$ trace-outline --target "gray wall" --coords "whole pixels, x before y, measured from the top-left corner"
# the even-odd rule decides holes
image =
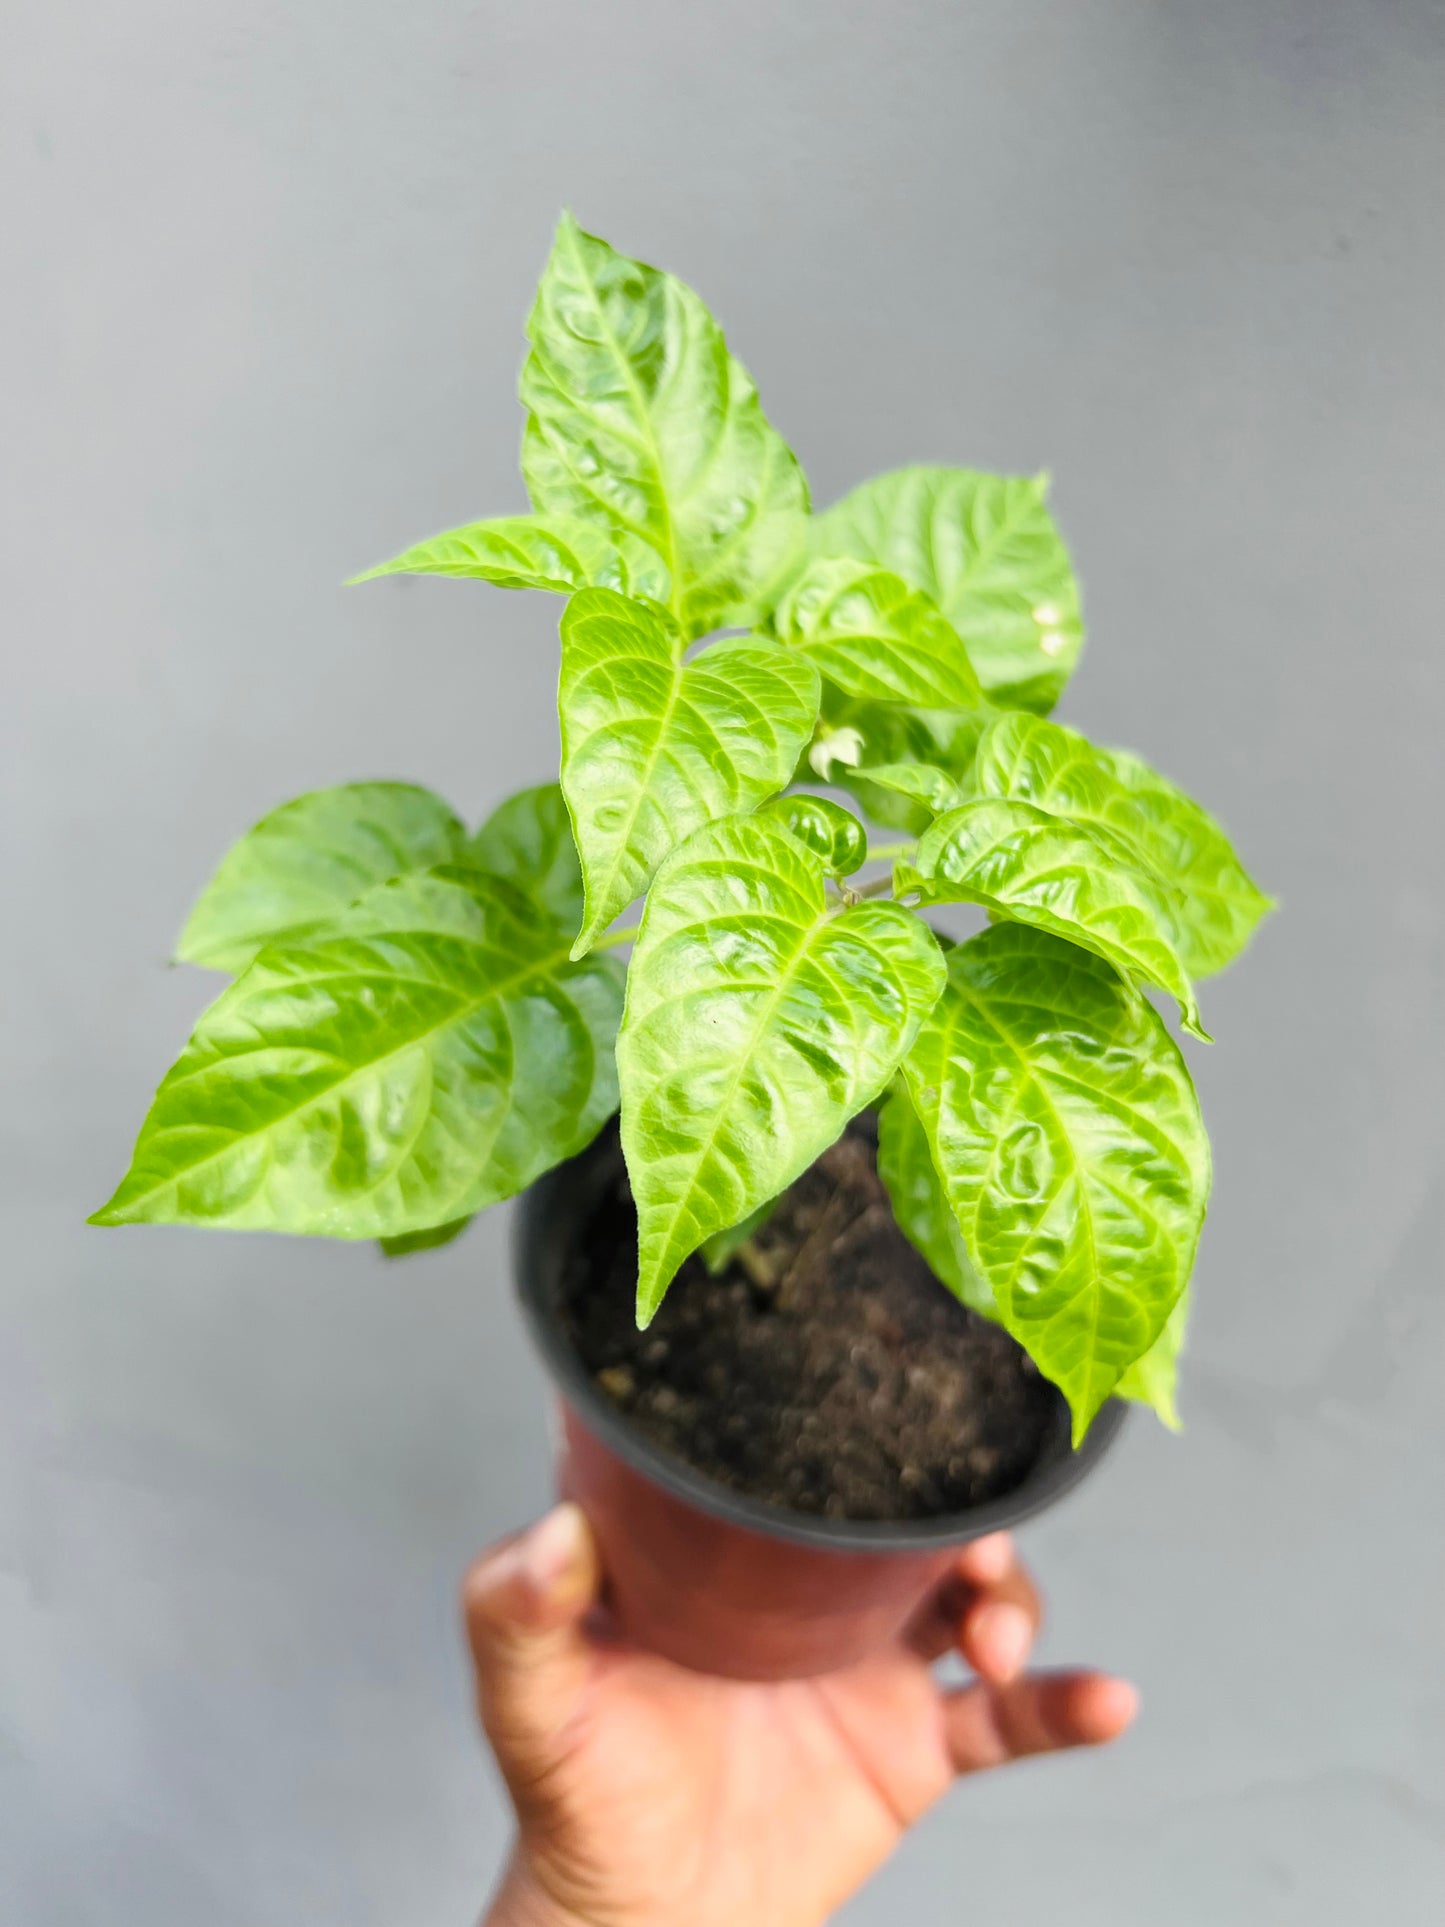
[[[83,1226],[209,985],[164,963],[186,906],[224,844],[277,799],[324,782],[380,773],[428,779],[471,814],[550,768],[555,604],[447,583],[337,587],[348,572],[437,525],[523,505],[515,465],[520,324],[558,207],[696,282],[719,311],[826,502],[863,474],[912,458],[1051,470],[1085,583],[1092,640],[1065,717],[1144,751],[1219,809],[1285,910],[1206,1000],[1218,1047],[1194,1052],[1218,1160],[1178,1442],[1142,1420],[1095,1488],[1026,1536],[1054,1603],[1049,1654],[1116,1665],[1143,1683],[1143,1725],[1111,1756],[1036,1764],[959,1791],[845,1917],[865,1922],[1424,1927],[1438,1871],[1440,1190],[1441,198],[1441,17],[1427,0],[762,0],[499,4],[8,0],[4,94],[5,370],[5,1335],[0,1366],[0,1920],[22,1927],[447,1923],[471,1919],[501,1851],[505,1820],[471,1727],[452,1599],[468,1555],[543,1503],[548,1485],[540,1387],[507,1299],[504,1211],[459,1246],[392,1272],[362,1248]]]

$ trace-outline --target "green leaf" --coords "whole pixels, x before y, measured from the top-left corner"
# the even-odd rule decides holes
[[[568,515],[522,515],[494,518],[449,530],[411,547],[394,558],[351,578],[352,584],[402,573],[481,579],[499,587],[572,593],[587,586],[607,587],[632,596],[667,601],[672,587],[667,566],[649,544],[627,530]]]
[[[815,562],[788,593],[773,619],[783,645],[808,655],[825,678],[844,693],[863,700],[936,709],[965,709],[981,701],[981,689],[961,640],[927,595],[911,590],[897,575],[844,558]]]
[[[1209,1148],[1188,1071],[1156,1012],[1102,960],[1040,930],[1004,923],[949,951],[947,987],[904,1064],[907,1081],[968,1251],[992,1290],[1000,1320],[1072,1404],[1076,1443],[1129,1367],[1155,1345],[1188,1281],[1209,1191]]]
[[[764,416],[751,377],[728,352],[722,332],[696,293],[671,276],[622,255],[563,216],[527,327],[531,348],[521,378],[521,399],[530,412],[523,448],[523,472],[536,511],[577,516],[640,537],[662,557],[672,579],[672,606],[688,636],[752,620],[805,539],[808,489],[795,457]]]
[[[935,1166],[929,1141],[904,1077],[895,1077],[879,1113],[878,1167],[900,1229],[928,1263],[937,1278],[968,1307],[987,1318],[998,1319],[991,1288],[973,1262]]]
[[[926,762],[907,762],[867,766],[867,782],[920,805],[921,826],[926,828],[935,816],[957,807],[963,800],[962,788],[958,781],[945,770]]]
[[[1128,1368],[1116,1387],[1116,1396],[1150,1406],[1169,1430],[1182,1430],[1176,1404],[1177,1361],[1185,1338],[1189,1307],[1189,1292],[1187,1288],[1174,1307],[1159,1337],[1145,1354]]]
[[[466,830],[447,805],[429,790],[401,782],[361,782],[310,792],[273,810],[231,848],[193,910],[177,945],[177,959],[233,973],[244,969],[264,943],[292,938],[329,921],[374,886],[394,876],[456,859],[465,851]]]
[[[559,709],[562,737],[562,786],[574,825],[586,889],[586,914],[574,954],[584,953],[618,914],[646,888],[659,862],[692,831],[707,821],[755,806],[787,784],[816,718],[819,696],[816,670],[770,643],[732,640],[716,643],[685,664],[679,638],[661,611],[600,589],[574,596],[563,613]]]
[[[738,1224],[720,1231],[705,1239],[699,1249],[709,1272],[716,1277],[725,1271],[738,1251],[773,1215],[779,1202],[779,1198],[770,1198]]]
[[[470,1214],[434,1227],[404,1234],[382,1237],[378,1242],[383,1255],[389,1259],[395,1259],[448,1245],[461,1235],[472,1223],[474,1217]]]
[[[570,963],[568,936],[508,883],[469,868],[445,867],[391,880],[306,940],[268,947],[202,1016],[183,1055],[161,1085],[141,1132],[131,1169],[93,1223],[176,1222],[359,1238],[425,1231],[510,1196],[587,1143],[618,1102],[612,1047],[622,999],[621,975],[609,957]]]
[[[1018,798],[1093,829],[1145,886],[1189,976],[1206,976],[1225,967],[1241,950],[1272,903],[1246,874],[1220,825],[1197,804],[1139,758],[1127,752],[1099,748],[1076,732],[1022,713],[998,717],[983,733],[971,774],[971,788],[979,795]]]
[[[581,924],[584,897],[581,871],[566,804],[559,784],[552,783],[518,792],[501,804],[471,838],[466,851],[471,861],[492,874],[505,878],[557,920],[571,936]]]
[[[761,807],[758,813],[764,819],[778,822],[802,843],[821,857],[828,875],[847,878],[867,861],[868,840],[866,830],[855,815],[831,800],[804,793],[791,793],[772,800]]]
[[[920,839],[913,865],[898,865],[895,882],[900,896],[918,888],[925,902],[965,901],[979,903],[995,915],[1029,923],[1096,952],[1125,974],[1155,984],[1178,1001],[1184,1027],[1208,1042],[1190,982],[1154,898],[1090,829],[1023,802],[986,797],[940,816]]]
[[[960,636],[982,685],[996,702],[1045,712],[1054,706],[1076,664],[1082,641],[1077,588],[1066,550],[1045,506],[1047,478],[1006,477],[947,467],[911,467],[873,478],[814,519],[812,552],[824,556],[850,556],[891,570],[931,598]]]
[[[623,1103],[622,1139],[639,1218],[638,1322],[649,1323],[678,1267],[693,1250],[779,1194],[837,1138],[848,1119],[880,1094],[940,990],[945,970],[936,943],[921,921],[894,903],[868,901],[840,911],[827,905],[823,861],[780,826],[757,817],[736,817],[700,829],[660,870],[649,895],[629,974],[627,1007],[616,1051]]]

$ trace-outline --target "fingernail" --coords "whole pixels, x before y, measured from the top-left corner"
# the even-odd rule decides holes
[[[518,1547],[520,1568],[532,1588],[540,1595],[547,1596],[556,1591],[569,1573],[577,1569],[584,1555],[586,1527],[584,1515],[576,1504],[566,1503],[555,1508],[524,1536]]]
[[[979,1647],[991,1674],[1002,1680],[1012,1679],[1023,1666],[1032,1643],[1033,1628],[1027,1613],[1019,1606],[1008,1601],[985,1606],[979,1613],[976,1634]]]

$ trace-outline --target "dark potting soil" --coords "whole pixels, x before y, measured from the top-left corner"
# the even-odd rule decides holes
[[[959,1511],[999,1497],[1023,1481],[1055,1427],[1059,1397],[1012,1338],[956,1301],[899,1231],[877,1172],[875,1121],[865,1116],[792,1187],[747,1251],[714,1278],[698,1256],[686,1261],[648,1331],[635,1325],[636,1223],[624,1173],[603,1198],[563,1282],[563,1317],[573,1343],[601,1390],[661,1449],[728,1487],[793,1511],[857,1520],[899,1520]]]

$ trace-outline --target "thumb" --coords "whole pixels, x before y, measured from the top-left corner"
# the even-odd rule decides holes
[[[601,1575],[596,1545],[585,1517],[575,1504],[560,1505],[530,1529],[484,1554],[469,1571],[463,1589],[463,1609],[476,1675],[480,1718],[514,1793],[546,1771],[554,1761],[565,1730],[579,1703],[590,1670],[591,1656],[582,1622],[597,1599]]]

